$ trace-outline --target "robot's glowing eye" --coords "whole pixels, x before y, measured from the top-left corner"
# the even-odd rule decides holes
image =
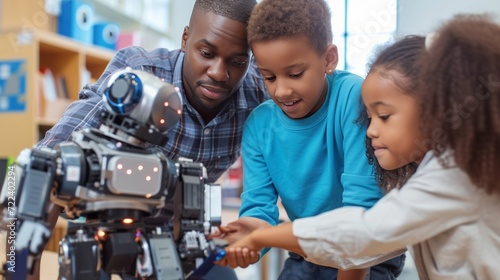
[[[177,111],[178,115],[181,115],[182,111],[180,109],[178,110]]]
[[[143,166],[141,165],[139,165],[138,168],[138,170],[143,170]]]
[[[129,169],[125,172],[129,175],[132,174],[132,170]]]
[[[168,102],[164,102],[164,106],[167,107],[169,106],[169,103]]]
[[[160,121],[161,124],[164,124],[165,122],[164,118],[163,120],[162,118]]]
[[[146,176],[146,181],[150,181],[151,179],[151,177],[150,176]]]
[[[158,172],[158,168],[156,167],[154,167],[153,171],[156,172]]]
[[[121,170],[123,167],[123,165],[122,164],[118,164],[117,166],[118,167],[116,168]]]
[[[125,224],[129,224],[133,223],[133,219],[129,218],[125,218],[121,221]]]

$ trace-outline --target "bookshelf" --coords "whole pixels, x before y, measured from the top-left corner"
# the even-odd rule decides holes
[[[175,40],[180,40],[181,36],[174,38],[172,36],[172,9],[174,5],[184,6],[189,5],[191,0],[176,1],[168,0],[150,0],[146,1],[128,0],[84,0],[93,6],[95,14],[95,19],[98,23],[101,20],[116,22],[120,27],[121,34],[128,33],[133,33],[138,36],[136,44],[148,49],[163,47],[171,48],[176,44]],[[185,25],[176,27],[181,31]]]
[[[0,55],[0,67],[13,62],[21,63],[20,70],[21,80],[24,87],[24,94],[18,98],[24,105],[24,109],[19,111],[5,109],[6,104],[0,114],[0,130],[3,135],[0,144],[0,157],[17,156],[22,149],[31,148],[43,136],[45,131],[58,122],[58,117],[46,118],[46,108],[52,109],[45,102],[41,91],[39,69],[48,68],[55,74],[64,77],[67,86],[68,100],[58,106],[67,106],[70,101],[78,100],[78,94],[84,83],[82,72],[85,68],[90,74],[91,79],[97,79],[101,74],[114,54],[111,50],[81,43],[49,31],[40,29],[35,32],[28,32],[21,30],[4,31],[0,33],[0,45],[3,46]],[[4,73],[5,69],[0,68],[0,79]]]

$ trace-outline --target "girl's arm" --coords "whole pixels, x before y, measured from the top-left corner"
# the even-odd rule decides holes
[[[266,247],[273,247],[280,248],[297,253],[303,256],[305,255],[300,246],[297,239],[293,234],[293,229],[291,221],[276,226],[257,229],[242,239],[235,242],[226,248],[227,257],[218,263],[221,265],[231,265],[227,258],[231,258],[236,254],[244,253],[249,255],[254,254]],[[361,280],[365,278],[368,269],[358,269],[354,270],[338,270],[338,280],[345,279],[354,280],[359,279]]]
[[[299,245],[298,240],[293,234],[293,230],[291,221],[286,223],[283,223],[277,226],[269,227],[258,229],[249,234],[245,237],[233,243],[226,248],[226,250],[228,257],[240,248],[245,248],[250,251],[259,252],[266,247],[273,247],[280,248],[297,253],[298,254],[304,256],[304,253]],[[222,266],[226,264],[225,259],[221,262]]]

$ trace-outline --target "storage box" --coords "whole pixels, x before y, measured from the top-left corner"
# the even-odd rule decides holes
[[[136,32],[121,32],[119,36],[116,48],[116,50],[120,50],[126,47],[131,46],[136,46],[141,45],[142,41],[142,39],[140,33]]]
[[[116,48],[120,32],[120,28],[116,23],[110,22],[100,22],[94,24],[93,30],[94,38],[93,42],[95,45],[115,50]]]
[[[93,43],[94,10],[92,5],[86,2],[78,0],[61,0],[61,12],[58,19],[58,33],[75,39],[84,42],[91,44]]]
[[[45,9],[45,2],[49,0],[0,0],[0,30],[3,32],[13,30],[17,31],[22,30],[20,31],[35,33],[40,30],[44,31],[57,32],[57,15],[50,14]]]

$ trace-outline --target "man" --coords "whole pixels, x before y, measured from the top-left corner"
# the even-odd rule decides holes
[[[256,0],[196,0],[189,24],[183,31],[181,49],[172,51],[165,49],[157,49],[149,52],[139,47],[129,47],[118,52],[96,83],[85,86],[80,93],[80,100],[71,104],[59,122],[46,134],[45,138],[38,143],[38,147],[53,147],[58,143],[69,140],[73,131],[88,127],[96,127],[100,126],[99,115],[104,107],[102,93],[106,86],[108,77],[117,70],[129,67],[148,71],[179,88],[184,103],[181,121],[169,131],[167,144],[160,148],[170,159],[175,161],[180,157],[188,158],[201,163],[207,168],[208,182],[213,182],[239,158],[243,125],[250,112],[258,105],[269,98],[261,77],[254,66],[250,49],[247,43],[246,25],[252,9],[256,5]],[[233,270],[227,273],[226,268],[216,266],[207,274],[207,279],[227,279],[236,278]],[[51,204],[52,224],[53,227],[60,208]],[[33,275],[35,280],[39,275]]]

